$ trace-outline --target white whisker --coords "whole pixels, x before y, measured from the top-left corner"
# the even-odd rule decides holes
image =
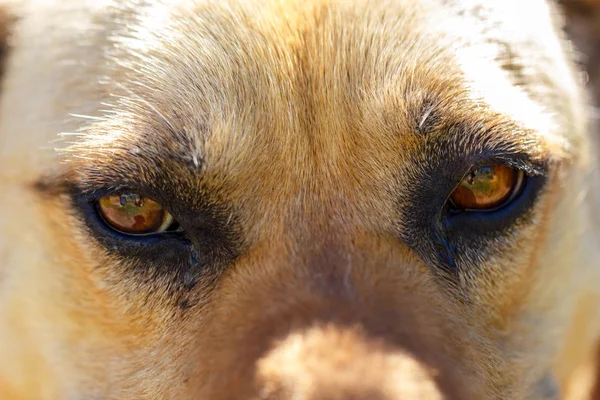
[[[61,132],[57,134],[57,135],[61,137],[76,136],[83,136],[86,134],[79,132]]]
[[[421,119],[419,124],[418,127],[420,129],[423,127],[427,119],[431,114],[434,108],[433,106],[430,106],[425,112]]]
[[[103,121],[106,119],[103,117],[99,117],[86,115],[70,113],[69,115],[73,117],[91,120]]]

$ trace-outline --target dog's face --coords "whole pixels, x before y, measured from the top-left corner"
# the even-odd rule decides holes
[[[590,186],[580,97],[551,20],[552,10],[541,1],[497,3],[496,7],[448,1],[293,1],[239,2],[232,0],[107,5],[101,2],[35,3],[15,26],[2,95],[0,202],[0,393],[4,399],[167,399],[295,398],[306,399],[479,398],[551,398],[585,357],[593,337],[586,286],[596,283],[584,236],[591,220],[582,191]],[[66,140],[47,145],[61,131]],[[58,155],[40,147],[58,147]]]

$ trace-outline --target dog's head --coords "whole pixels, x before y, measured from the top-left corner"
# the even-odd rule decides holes
[[[2,164],[0,207],[0,393],[20,399],[245,398],[352,399],[432,398],[549,398],[583,359],[592,339],[585,287],[595,283],[584,236],[592,224],[585,194],[591,185],[580,95],[554,24],[554,11],[541,1],[515,2],[395,1],[194,1],[103,4],[103,2],[41,2],[24,11],[13,32],[2,94],[0,137]],[[59,154],[41,150],[60,131],[66,139],[52,144]]]

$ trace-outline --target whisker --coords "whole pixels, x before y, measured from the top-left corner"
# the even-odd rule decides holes
[[[103,121],[107,119],[104,117],[91,116],[87,115],[78,114],[70,113],[69,115],[73,117],[91,120]]]
[[[57,134],[57,135],[61,137],[80,136],[85,136],[85,133],[79,132],[61,132]]]

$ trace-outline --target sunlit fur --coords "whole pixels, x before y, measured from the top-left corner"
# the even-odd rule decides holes
[[[590,387],[600,323],[598,312],[600,199],[583,98],[568,43],[562,37],[557,9],[541,0],[243,0],[201,1],[34,0],[4,2],[1,33],[7,35],[0,112],[0,399],[389,399],[397,398],[526,399],[576,398]],[[451,153],[457,158],[482,155],[488,146],[523,154],[550,167],[546,184],[526,218],[517,219],[508,231],[457,255],[457,269],[443,270],[409,245],[417,206],[432,201],[424,192],[438,193],[435,182],[423,187],[424,170],[438,173],[434,166]],[[216,208],[238,249],[222,270],[172,277],[169,264],[145,268],[99,243],[70,196],[72,186],[90,192],[140,183],[192,209],[208,206]]]

